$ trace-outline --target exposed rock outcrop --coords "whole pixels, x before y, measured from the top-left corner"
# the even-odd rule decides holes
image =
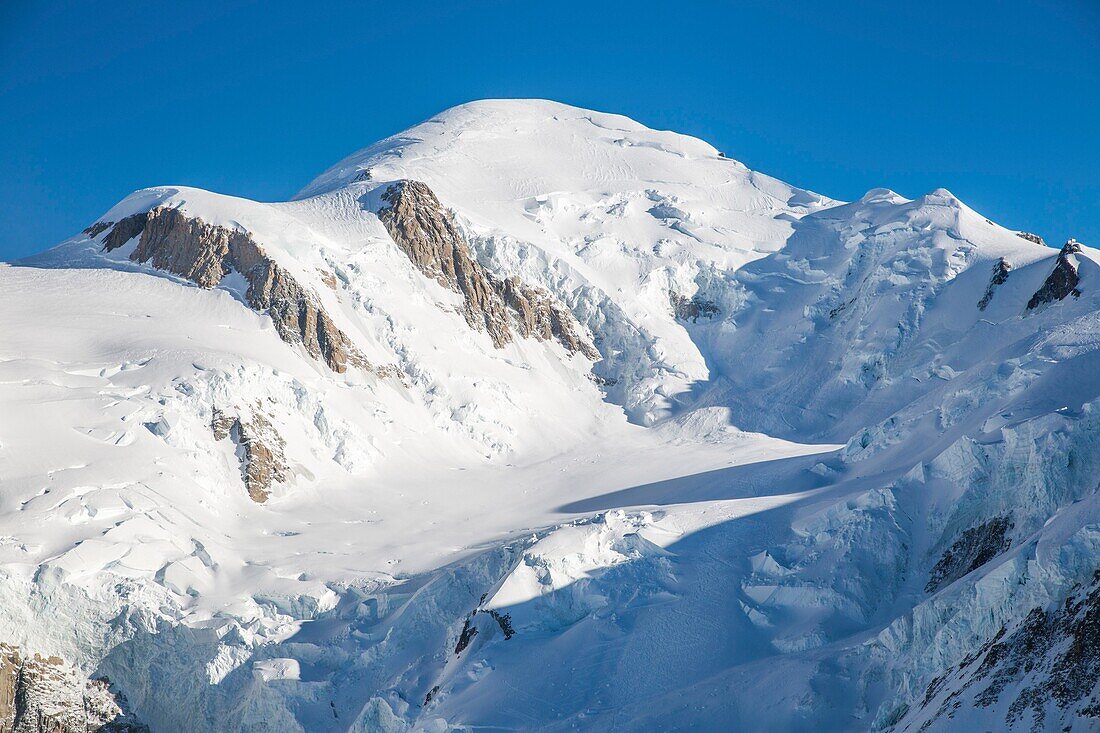
[[[478,629],[471,623],[477,611],[466,618],[458,639],[454,652],[456,655],[460,655],[469,645],[478,632]]]
[[[177,208],[158,207],[146,213],[134,215],[118,222],[104,241],[104,250],[111,251],[140,234],[140,241],[129,258],[185,278],[204,288],[214,288],[232,270],[239,272],[249,284],[245,297],[252,308],[271,317],[279,336],[288,343],[301,345],[311,357],[324,361],[334,372],[343,373],[350,366],[368,367],[367,361],[347,336],[336,325],[320,305],[316,296],[304,287],[285,269],[272,260],[248,232],[209,224],[198,218],[188,217]]]
[[[148,213],[140,213],[125,218],[116,223],[104,239],[104,250],[110,252],[122,246],[134,238],[142,234],[148,217]]]
[[[322,281],[330,290],[337,291],[339,290],[339,282],[336,275],[332,272],[327,270],[318,270]]]
[[[276,485],[286,480],[288,470],[284,455],[285,441],[261,412],[253,412],[250,417],[233,416],[216,409],[210,425],[216,441],[231,438],[238,449],[243,482],[250,498],[257,503],[264,503]]]
[[[90,238],[94,238],[111,227],[114,222],[110,221],[100,221],[94,223],[82,232]]]
[[[494,286],[499,290],[505,304],[513,314],[515,327],[521,336],[527,338],[533,337],[541,341],[555,339],[572,352],[579,352],[594,360],[600,358],[599,352],[578,333],[578,326],[572,314],[546,290],[523,283],[518,276],[514,275],[499,282],[493,281]]]
[[[378,214],[393,239],[422,273],[464,297],[463,315],[473,329],[487,332],[498,349],[513,340],[513,329],[522,337],[533,337],[540,340],[557,339],[568,351],[581,353],[591,359],[599,358],[598,352],[579,332],[579,326],[570,312],[547,291],[525,284],[516,275],[500,280],[489,275],[473,257],[469,246],[450,214],[426,185],[419,181],[403,180],[390,185],[381,196],[387,204]]]
[[[58,657],[24,656],[18,647],[0,643],[0,733],[89,733],[149,733],[148,729],[126,710],[126,701],[122,696],[111,691],[109,681],[105,679],[88,680]]]
[[[1032,296],[1027,305],[1028,310],[1034,309],[1044,304],[1062,300],[1071,294],[1078,298],[1081,294],[1077,287],[1080,281],[1077,266],[1077,260],[1075,256],[1081,252],[1080,244],[1071,238],[1062,248],[1057,258],[1054,268],[1038,291]]]
[[[500,347],[512,340],[503,302],[496,294],[482,268],[471,256],[468,245],[449,214],[426,185],[417,181],[401,181],[388,187],[381,198],[389,204],[379,212],[379,216],[394,240],[418,268],[427,276],[435,279],[442,285],[463,295],[465,300],[464,315],[471,327],[488,332],[495,346]]]
[[[512,623],[510,614],[500,612],[494,609],[475,609],[466,618],[458,638],[454,653],[459,656],[470,644],[479,632],[476,622],[479,614],[487,614],[498,626],[506,641],[511,639],[516,633]]]
[[[500,612],[491,608],[487,612],[497,623],[506,640],[510,640],[515,635],[515,631],[511,621],[510,614]]]
[[[208,225],[200,219],[187,217],[177,208],[157,208],[149,212],[142,235],[131,257],[134,262],[149,262],[155,267],[183,277],[205,288],[215,287],[232,267],[230,251],[231,241],[235,248],[249,238],[248,234],[239,230]]]
[[[256,310],[267,313],[271,318],[281,338],[288,343],[300,343],[311,356],[323,360],[335,372],[344,373],[349,365],[368,368],[367,361],[310,294],[283,268],[262,256],[262,252],[256,248],[257,256],[249,259],[254,263],[243,272],[250,284],[246,296],[250,305]]]
[[[937,711],[925,722],[922,731],[941,718],[951,719],[960,706],[1001,707],[1005,711],[1005,728],[1028,730],[1093,730],[1100,717],[1100,573],[1098,569],[1087,587],[1077,586],[1062,604],[1048,609],[1036,607],[1014,628],[1003,627],[980,649],[928,684],[920,709]]]
[[[678,293],[670,292],[669,298],[675,317],[680,320],[695,323],[701,318],[710,319],[719,314],[720,310],[716,304],[697,294],[690,299]]]
[[[968,529],[946,550],[933,568],[925,588],[926,592],[933,592],[987,563],[1010,546],[1010,541],[1007,535],[1014,525],[1008,517],[997,517],[977,526]]]
[[[1015,234],[1024,239],[1043,246],[1047,246],[1042,237],[1030,232],[1020,231]]]
[[[998,286],[1006,282],[1011,270],[1011,266],[1006,259],[1001,257],[993,269],[993,273],[989,284],[978,304],[979,310],[985,310],[993,298],[995,290]]]

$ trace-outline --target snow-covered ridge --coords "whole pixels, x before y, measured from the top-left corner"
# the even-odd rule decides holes
[[[989,221],[942,188],[911,200],[882,188],[845,204],[753,172],[700,140],[545,100],[491,100],[462,105],[347,157],[286,203],[261,203],[179,186],[138,190],[58,248],[0,269],[0,623],[0,642],[63,659],[90,679],[104,676],[151,731],[542,729],[952,730],[960,727],[1085,731],[1100,710],[1096,659],[1067,652],[1089,634],[1100,545],[1095,477],[1100,391],[1100,256],[1079,242],[1055,249]],[[1013,662],[1028,645],[1042,647],[1030,672]]]

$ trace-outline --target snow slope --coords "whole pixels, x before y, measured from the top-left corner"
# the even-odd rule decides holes
[[[321,175],[290,202],[266,204],[179,186],[138,190],[81,234],[38,256],[0,267],[0,643],[60,656],[90,677],[106,676],[151,731],[404,731],[494,727],[517,730],[1091,730],[1100,714],[1098,628],[1097,401],[1100,396],[1100,253],[1083,246],[1052,249],[990,222],[941,188],[913,201],[881,188],[852,203],[838,202],[751,171],[700,140],[554,102],[531,100],[466,103],[350,156]],[[216,250],[237,232],[262,248],[263,268],[295,295],[300,339],[261,303],[244,255]],[[393,193],[403,180],[423,182],[447,210],[415,209],[419,239],[404,241],[392,224]],[[322,312],[364,358],[339,372],[309,350],[306,335]],[[184,257],[233,265],[208,288],[175,264]],[[595,347],[590,354],[526,328],[536,316]],[[187,224],[155,242],[145,212],[170,209]],[[523,311],[502,284],[513,277],[546,308]],[[450,221],[473,263],[437,239]],[[266,500],[245,488],[263,474]]]

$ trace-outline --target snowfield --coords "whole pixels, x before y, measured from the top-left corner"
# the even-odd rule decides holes
[[[883,188],[845,204],[752,171],[701,141],[615,116],[535,99],[466,103],[347,157],[284,203],[264,203],[170,185],[137,191],[69,241],[25,261],[0,264],[0,731],[446,731],[450,730],[1089,731],[1100,723],[1100,252],[1073,242],[1058,250],[994,224],[942,188],[911,200]]]

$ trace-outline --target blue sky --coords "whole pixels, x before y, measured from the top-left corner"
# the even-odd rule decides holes
[[[751,167],[837,198],[854,199],[871,187],[887,186],[911,198],[943,185],[981,212],[1006,226],[1038,232],[1055,245],[1070,236],[1100,247],[1100,3],[1094,0],[866,2],[516,2],[425,3],[421,2],[283,2],[66,2],[7,0],[0,11],[0,260],[37,252],[80,230],[133,189],[160,184],[185,184],[262,200],[285,200],[336,159],[459,102],[488,97],[544,97],[633,117],[648,125],[700,136]]]

